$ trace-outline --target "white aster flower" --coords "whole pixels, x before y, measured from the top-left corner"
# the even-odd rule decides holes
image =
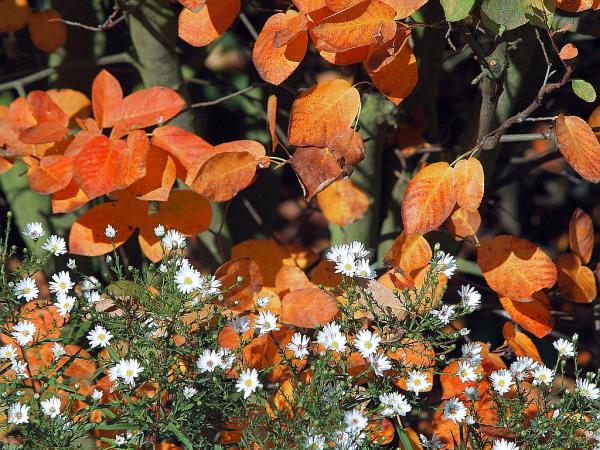
[[[501,395],[503,395],[510,391],[511,387],[515,384],[512,375],[509,370],[502,369],[494,372],[490,375],[490,377],[492,384],[494,390]]]
[[[202,276],[197,270],[192,267],[188,265],[184,264],[175,274],[175,282],[179,291],[184,294],[189,294],[196,290],[200,288],[202,284]]]
[[[127,384],[133,385],[135,383],[135,379],[144,369],[136,359],[121,359],[118,364],[119,369],[118,372],[118,376]]]
[[[8,423],[17,425],[20,424],[25,424],[29,422],[29,418],[28,414],[29,412],[30,406],[22,404],[18,402],[14,402],[9,408],[7,413],[8,419]]]
[[[438,310],[430,310],[430,314],[437,318],[445,325],[449,324],[451,317],[455,311],[455,305],[444,305]]]
[[[214,277],[215,276],[207,275],[203,277],[200,289],[201,294],[205,296],[212,296],[220,294],[221,290],[222,282]]]
[[[249,330],[250,326],[250,318],[243,316],[235,316],[227,322],[230,324],[236,333],[241,334]]]
[[[57,360],[61,357],[66,354],[66,351],[64,347],[60,343],[56,342],[55,342],[52,347],[52,352],[54,356],[54,360],[56,361]]]
[[[116,236],[117,230],[110,224],[108,224],[105,229],[105,236],[110,239],[112,239]]]
[[[70,257],[66,265],[68,269],[75,270],[77,266],[76,267],[76,263],[75,259],[71,258]]]
[[[390,359],[383,353],[380,353],[375,355],[371,355],[368,359],[376,376],[384,376],[385,372],[393,367]]]
[[[14,292],[18,300],[19,299],[23,299],[28,302],[37,298],[39,294],[39,290],[36,284],[34,279],[30,277],[25,277],[27,278],[23,278],[17,282],[14,288]]]
[[[591,401],[594,401],[600,398],[600,390],[597,385],[588,380],[578,379],[576,381],[576,391],[580,393],[582,396]]]
[[[465,388],[465,395],[467,400],[473,402],[479,400],[480,396],[478,391],[476,387],[472,386]]]
[[[459,334],[462,336],[466,336],[470,334],[471,330],[466,328],[462,328],[459,330]]]
[[[309,339],[308,337],[298,332],[295,332],[291,339],[291,342],[287,344],[287,348],[293,352],[294,352],[294,358],[301,359],[308,355],[309,351],[308,352]]]
[[[544,384],[547,385],[551,385],[554,378],[555,372],[551,369],[547,367],[541,365],[536,367],[533,373],[533,384],[536,385]]]
[[[444,448],[445,446],[439,438],[434,432],[429,440],[425,435],[421,434],[419,435],[421,442],[422,446],[426,449],[433,449],[435,450]]]
[[[49,284],[49,291],[58,295],[67,295],[69,291],[73,288],[74,284],[71,280],[69,272],[65,271],[62,271],[57,274],[53,274],[52,280]]]
[[[26,362],[14,359],[12,360],[11,361],[11,367],[12,369],[15,373],[17,378],[20,379],[24,379],[29,378],[29,376],[27,370],[28,367]]]
[[[350,254],[350,250],[348,244],[341,244],[333,247],[325,254],[326,259],[332,262],[336,263],[341,260],[342,255],[346,255]]]
[[[331,323],[326,324],[322,330],[318,332],[317,337],[317,342],[325,347],[326,349],[331,350],[338,352],[343,352],[346,348],[346,337],[342,334],[340,330],[340,326],[334,322],[329,322]]]
[[[375,273],[371,267],[367,259],[361,259],[357,261],[356,266],[355,275],[358,277],[368,279],[372,279],[375,277]]]
[[[186,386],[183,389],[183,396],[187,399],[189,399],[193,397],[198,391],[194,387]]]
[[[91,395],[91,398],[96,401],[97,401],[101,400],[104,394],[104,392],[100,389],[94,389],[94,390]]]
[[[110,344],[110,340],[112,339],[113,335],[106,329],[100,325],[96,325],[96,327],[87,334],[87,339],[89,340],[91,348],[100,347],[105,347]]]
[[[341,273],[346,276],[351,277],[355,276],[357,268],[356,261],[354,255],[350,253],[346,253],[341,255],[339,261],[336,263],[335,270],[336,273]]]
[[[348,251],[355,256],[356,259],[362,258],[366,258],[369,254],[370,253],[365,247],[363,243],[358,241],[353,241],[348,244]]]
[[[254,392],[263,385],[258,381],[258,374],[256,369],[245,369],[240,375],[236,383],[236,388],[237,392],[244,392],[244,399],[246,399]]]
[[[109,379],[111,382],[115,382],[119,380],[121,366],[118,364],[109,369],[108,371],[108,375]]]
[[[327,442],[323,436],[318,435],[314,435],[308,437],[304,442],[302,448],[308,450],[325,450]]]
[[[86,278],[81,282],[81,289],[86,292],[91,291],[100,287],[100,283],[98,279],[94,276],[90,276]]]
[[[575,348],[572,342],[562,338],[560,338],[553,343],[554,348],[558,351],[559,357],[570,358],[575,356]]]
[[[55,396],[47,399],[41,402],[40,405],[44,414],[45,415],[51,418],[54,418],[60,415],[61,403],[60,399]]]
[[[277,324],[277,317],[269,310],[265,311],[260,311],[258,316],[253,327],[259,331],[259,335],[263,335],[272,331],[280,330]]]
[[[504,439],[498,439],[500,440],[495,440],[493,445],[492,450],[519,450],[519,448],[515,443],[508,441]]]
[[[344,419],[346,427],[344,431],[351,433],[358,433],[365,429],[368,423],[367,418],[357,409],[352,409],[354,410],[344,412]]]
[[[76,299],[75,297],[66,295],[59,295],[56,302],[54,304],[60,316],[64,318],[72,309],[75,305]]]
[[[163,246],[168,250],[179,249],[183,249],[186,245],[185,236],[175,230],[168,230],[162,239]]]
[[[473,287],[469,285],[462,285],[458,293],[460,297],[462,304],[465,309],[472,310],[476,309],[480,305],[481,301],[481,294]]]
[[[89,305],[93,305],[93,304],[98,302],[102,299],[100,294],[99,292],[94,290],[95,291],[84,292],[84,296],[87,300]]]
[[[534,369],[537,365],[536,361],[529,357],[522,356],[518,358],[511,364],[510,369],[511,372],[515,377],[518,381],[522,381],[528,376],[529,372]]]
[[[373,333],[369,330],[362,330],[355,336],[354,345],[359,352],[363,358],[368,358],[372,355],[376,353],[381,341],[381,337],[377,333]]]
[[[39,222],[31,222],[26,225],[23,234],[34,241],[45,235],[45,231],[42,224]]]
[[[383,407],[381,414],[388,417],[401,416],[405,415],[412,410],[412,407],[408,401],[405,396],[399,393],[394,392],[392,393],[387,393],[379,395],[379,400]]]
[[[270,301],[269,297],[265,296],[261,296],[255,301],[257,301],[257,305],[261,308],[263,308],[269,305]]]
[[[24,320],[25,321],[20,321],[14,326],[12,330],[11,335],[21,346],[27,345],[32,342],[34,338],[34,334],[36,333],[36,328],[34,323],[30,321]]]
[[[466,418],[467,414],[467,409],[463,402],[454,397],[446,401],[444,405],[443,413],[443,417],[450,420],[455,423],[460,423]]]
[[[462,361],[458,363],[457,375],[462,383],[466,383],[476,381],[478,376],[477,375],[476,368],[471,365],[468,361]]]
[[[409,374],[406,385],[407,385],[407,390],[414,392],[418,395],[421,392],[427,391],[432,385],[432,383],[428,381],[426,373],[420,372],[413,369]]]
[[[200,356],[196,363],[198,368],[202,373],[207,372],[214,372],[215,369],[222,366],[223,360],[220,354],[214,350],[206,349]]]
[[[11,360],[17,358],[18,355],[16,347],[11,343],[7,344],[7,345],[0,347],[0,358],[5,359]]]
[[[154,232],[155,236],[160,238],[164,236],[165,232],[165,229],[163,225],[161,223],[154,228]]]
[[[457,268],[456,262],[454,257],[450,254],[448,254],[443,251],[438,251],[436,255],[437,262],[435,268],[438,273],[444,274],[447,278],[451,278]]]
[[[461,347],[462,353],[462,358],[474,366],[477,366],[482,363],[483,357],[481,356],[482,348],[480,344],[475,342],[465,344]]]
[[[59,256],[67,253],[66,241],[61,237],[55,235],[51,235],[46,241],[43,245],[42,248],[55,255],[55,256]]]

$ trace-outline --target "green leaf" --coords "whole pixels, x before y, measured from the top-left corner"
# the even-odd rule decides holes
[[[526,15],[531,11],[531,0],[484,0],[481,9],[481,17],[487,27],[493,31],[500,35],[506,30],[511,30],[523,25],[529,21]]]
[[[170,431],[177,437],[186,448],[187,449],[191,450],[193,449],[193,445],[192,443],[186,436],[177,426],[176,424],[172,423],[170,423],[167,428]]]
[[[474,6],[475,0],[439,0],[444,10],[447,21],[452,22],[460,21],[468,16]]]
[[[553,19],[553,15],[556,7],[556,0],[529,0],[530,2],[529,8],[527,12],[527,16],[532,24],[542,28],[550,27],[552,23]]]
[[[588,82],[584,80],[580,79],[572,79],[572,88],[575,94],[582,99],[587,102],[594,102],[596,99],[596,93],[593,86]]]

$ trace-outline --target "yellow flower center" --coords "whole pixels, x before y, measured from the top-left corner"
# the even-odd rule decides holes
[[[251,387],[253,383],[251,379],[247,379],[245,382],[245,384],[247,387]]]
[[[126,372],[126,375],[129,377],[133,376],[134,373],[132,369],[128,369]]]
[[[192,281],[191,277],[188,276],[184,278],[184,283],[187,284],[191,284],[192,282]]]

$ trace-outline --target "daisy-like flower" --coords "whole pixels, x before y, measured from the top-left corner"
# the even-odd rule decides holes
[[[202,284],[202,277],[200,273],[195,269],[189,265],[185,264],[175,273],[175,282],[179,291],[184,294],[189,294],[196,290],[200,288]]]
[[[160,238],[164,236],[165,232],[165,229],[163,225],[161,223],[154,228],[154,232],[155,236]]]
[[[473,366],[477,366],[482,363],[483,357],[481,356],[482,348],[480,344],[475,342],[465,344],[461,347],[462,355],[462,359],[468,362]]]
[[[18,402],[14,402],[9,408],[7,413],[8,419],[8,423],[17,425],[20,424],[25,424],[29,422],[29,418],[28,414],[29,412],[30,406],[22,404]]]
[[[70,257],[66,265],[68,269],[75,270],[77,266],[76,263],[75,259],[71,258]]]
[[[12,360],[11,361],[11,367],[12,369],[15,373],[17,378],[20,379],[24,379],[29,378],[29,376],[27,370],[27,363],[23,361],[19,361],[15,359],[14,359]]]
[[[108,374],[109,380],[112,382],[117,382],[120,376],[120,371],[121,367],[120,364],[118,364],[114,366],[110,368],[109,367]]]
[[[269,310],[265,311],[260,311],[258,316],[253,327],[259,331],[259,335],[263,335],[269,332],[279,330],[279,328],[277,325],[277,317]]]
[[[59,295],[57,301],[53,304],[57,309],[60,316],[64,318],[72,309],[75,305],[76,299],[75,297],[66,295]]]
[[[97,278],[93,276],[89,276],[84,279],[81,283],[81,289],[86,292],[91,291],[100,287],[100,283],[98,279]]]
[[[414,392],[418,395],[421,392],[427,391],[433,384],[427,380],[427,374],[414,370],[412,370],[409,374],[406,385],[407,385],[407,390]]]
[[[353,241],[348,244],[348,251],[356,257],[354,258],[365,258],[369,256],[369,252],[365,247],[363,243],[358,241]]]
[[[183,389],[183,394],[184,398],[189,399],[193,397],[198,391],[194,387],[186,386]]]
[[[26,225],[23,234],[27,237],[35,241],[36,240],[45,235],[45,231],[42,224],[39,222],[31,222]]]
[[[448,254],[443,251],[438,251],[436,256],[437,260],[436,266],[435,268],[438,273],[444,274],[447,278],[451,278],[457,268],[456,262],[454,257],[450,254]]]
[[[220,289],[222,285],[221,281],[216,279],[215,276],[207,275],[203,277],[200,289],[201,294],[205,296],[212,296],[217,295],[221,292]]]
[[[376,376],[383,376],[387,370],[391,370],[392,366],[391,360],[383,353],[380,353],[375,355],[371,355],[368,359],[371,364],[373,370]]]
[[[258,372],[254,369],[245,369],[240,375],[236,383],[236,388],[237,392],[244,392],[244,399],[246,399],[254,392],[263,385],[258,381]]]
[[[87,334],[87,339],[89,340],[91,348],[100,347],[105,347],[110,344],[110,340],[112,339],[113,335],[106,329],[100,325],[96,325],[96,327]]]
[[[14,347],[12,343],[7,344],[7,345],[0,347],[0,358],[11,360],[17,358],[18,355],[16,347]]]
[[[39,294],[39,290],[36,284],[34,279],[30,277],[25,277],[27,278],[23,278],[17,282],[14,288],[14,292],[18,300],[19,299],[23,299],[28,302],[37,298]]]
[[[541,366],[536,367],[533,373],[533,385],[539,385],[543,384],[547,385],[551,385],[554,378],[555,374],[554,370],[544,366],[540,365]]]
[[[476,369],[469,362],[465,361],[461,361],[458,365],[457,374],[461,382],[465,383],[472,382],[477,380],[477,376]]]
[[[394,392],[392,393],[387,393],[379,395],[379,400],[383,407],[381,414],[388,417],[399,416],[404,416],[413,409],[405,396],[399,393]]]
[[[515,443],[508,441],[504,439],[498,439],[500,440],[495,440],[493,445],[492,450],[519,450],[519,448]]]
[[[562,338],[560,338],[553,343],[553,347],[558,351],[559,357],[570,358],[575,356],[575,348],[572,342]]]
[[[308,352],[309,339],[308,337],[296,331],[292,337],[290,342],[287,346],[288,349],[294,352],[294,358],[301,359],[308,355],[309,351]]]
[[[368,358],[372,355],[376,353],[381,341],[381,337],[377,333],[373,333],[369,330],[362,330],[355,335],[354,345],[359,352],[363,358]]]
[[[366,428],[368,421],[366,417],[357,409],[352,409],[354,410],[344,412],[344,421],[346,426],[345,431],[351,433],[355,433],[360,432]]]
[[[501,395],[503,395],[510,391],[511,388],[515,383],[511,374],[510,371],[503,369],[493,372],[490,377],[492,384],[494,390]]]
[[[576,391],[580,393],[582,396],[591,401],[594,401],[600,398],[600,390],[597,385],[588,380],[578,379],[576,381]]]
[[[112,239],[116,236],[117,230],[110,224],[108,224],[105,229],[105,236],[110,239]]]
[[[101,400],[104,394],[104,393],[102,390],[98,389],[94,389],[94,390],[91,395],[91,398],[96,401],[97,401]]]
[[[57,274],[53,274],[52,280],[49,284],[49,291],[58,295],[67,295],[69,291],[73,288],[74,284],[71,280],[69,272],[65,271],[62,271]]]
[[[101,296],[99,292],[97,291],[91,291],[87,292],[84,292],[84,296],[87,300],[89,305],[93,305],[93,304],[98,302],[101,300]]]
[[[206,349],[200,356],[196,363],[198,368],[202,373],[207,372],[214,372],[215,369],[222,366],[223,360],[220,354],[214,350]]]
[[[168,230],[162,239],[163,246],[168,250],[181,249],[185,248],[186,243],[185,238],[182,234],[175,230]]]
[[[135,383],[135,379],[144,369],[136,359],[121,359],[118,364],[119,368],[118,372],[118,376],[127,384],[133,385]]]
[[[55,256],[59,256],[67,253],[66,242],[63,238],[55,235],[51,235],[46,241],[43,245],[42,248],[55,255]]]
[[[41,402],[40,405],[44,414],[45,415],[51,418],[54,418],[60,415],[61,403],[60,399],[55,396],[47,399]]]
[[[459,330],[459,334],[462,336],[466,336],[470,334],[471,330],[466,328],[462,328]]]
[[[55,361],[59,359],[61,357],[66,354],[66,350],[65,349],[62,345],[57,342],[55,342],[52,347],[52,351],[54,358]]]
[[[11,335],[21,346],[27,345],[33,341],[36,330],[35,324],[33,322],[24,320],[25,321],[20,321],[14,326],[12,330]]]
[[[345,253],[340,256],[340,260],[336,263],[335,270],[336,273],[340,273],[346,276],[351,277],[355,276],[357,268],[356,260],[354,255],[350,253]]]
[[[481,295],[476,289],[469,285],[462,285],[458,293],[461,300],[462,304],[465,309],[472,310],[476,309],[481,303]]]
[[[430,310],[430,314],[437,318],[445,325],[449,324],[451,316],[455,313],[455,305],[443,305],[439,310]]]
[[[336,263],[340,261],[342,255],[350,254],[350,250],[348,244],[342,244],[332,247],[325,255],[326,259],[332,262]]]
[[[340,326],[334,322],[329,322],[331,323],[326,324],[322,330],[318,332],[317,337],[317,342],[325,347],[326,349],[331,350],[338,352],[343,352],[346,348],[346,337],[342,334],[340,330]]]
[[[429,440],[425,435],[421,434],[419,435],[423,448],[427,449],[431,449],[435,450],[444,448],[445,445],[442,442],[439,438],[434,432]]]
[[[234,316],[233,318],[229,320],[229,326],[230,324],[236,333],[241,334],[249,330],[250,326],[250,319],[247,317]]]
[[[466,418],[467,414],[467,409],[463,402],[454,397],[446,401],[444,405],[443,413],[443,417],[450,420],[455,423],[460,423]]]
[[[465,395],[467,400],[473,402],[479,400],[480,396],[478,391],[476,387],[472,386],[465,388]]]
[[[357,261],[356,266],[355,275],[358,277],[368,279],[372,279],[376,276],[370,265],[368,259],[361,259]]]
[[[304,442],[302,448],[308,450],[324,450],[326,447],[326,441],[324,437],[319,435],[314,435],[308,437]]]
[[[262,308],[263,308],[269,305],[270,301],[269,297],[265,296],[261,296],[263,297],[259,297],[256,301],[258,306]]]
[[[510,369],[511,373],[513,374],[518,381],[522,381],[528,376],[529,372],[537,366],[536,361],[529,357],[517,357],[517,359],[511,364]]]

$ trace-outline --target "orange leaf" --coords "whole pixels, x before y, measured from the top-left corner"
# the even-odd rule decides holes
[[[253,259],[260,268],[260,271],[264,280],[265,285],[274,287],[276,277],[283,264],[283,260],[290,256],[289,252],[283,247],[273,240],[251,239],[239,243],[232,247],[231,252],[232,258],[237,258],[248,257]]]
[[[329,261],[322,260],[318,263],[311,272],[310,279],[313,283],[317,285],[321,284],[322,285],[329,288],[339,286],[342,282],[342,278],[341,274],[335,272],[335,264]]]
[[[392,246],[384,256],[384,261],[387,265],[400,269],[405,275],[409,275],[413,270],[418,269],[427,265],[433,256],[431,248],[428,242],[419,234],[408,235],[403,231],[394,241]]]
[[[343,173],[335,156],[329,148],[307,147],[299,147],[295,151],[291,159],[291,165],[297,176],[301,185],[305,199],[309,201],[316,195],[336,180],[342,177]]]
[[[198,47],[205,46],[209,44],[216,39],[230,27],[240,12],[240,0],[207,0],[205,7],[196,12],[189,9],[183,9],[180,14],[179,19],[179,27],[178,31],[179,37],[191,45]]]
[[[453,169],[445,162],[437,162],[422,169],[411,179],[407,186],[401,206],[402,212],[402,218],[406,233],[411,234],[423,234],[440,226],[448,217],[452,211],[456,202],[453,186]]]
[[[66,128],[69,123],[69,118],[65,112],[58,106],[46,92],[40,91],[31,91],[27,97],[27,102],[30,111],[38,124],[45,123],[54,123]]]
[[[395,434],[395,427],[393,423],[388,419],[381,419],[373,422],[370,422],[367,428],[371,441],[381,446],[388,444],[393,441]]]
[[[134,183],[128,188],[130,192],[141,200],[156,201],[166,201],[168,198],[176,178],[176,166],[174,161],[168,153],[159,147],[150,146],[145,164],[146,166],[146,175]]]
[[[365,0],[325,0],[325,5],[331,10],[335,12],[339,12],[340,11],[348,8],[355,5],[356,4],[361,2]]]
[[[538,246],[524,239],[507,235],[501,235],[494,238],[482,241],[477,254],[478,263],[489,286],[502,296],[514,298],[529,298],[533,293],[545,288],[550,288],[556,283],[557,275],[556,267],[547,254]]]
[[[63,189],[53,193],[51,202],[52,206],[52,210],[53,214],[70,212],[82,206],[88,202],[89,198],[74,180],[73,180]]]
[[[524,356],[529,357],[542,364],[542,360],[536,346],[528,336],[521,332],[515,330],[515,325],[511,322],[505,322],[503,329],[503,335],[509,345],[517,357]]]
[[[68,126],[73,127],[76,123],[76,119],[85,119],[89,117],[91,109],[91,103],[87,96],[78,91],[70,89],[52,89],[47,91],[47,93],[50,98],[67,116],[70,120]]]
[[[66,127],[54,122],[43,122],[21,132],[19,138],[24,144],[36,144],[53,143],[62,139],[67,131]]]
[[[120,103],[115,112],[116,121],[115,126],[120,131],[125,131],[135,129],[140,129],[166,122],[178,114],[184,106],[185,102],[178,93],[169,88],[156,86],[144,89],[133,93],[125,97]]]
[[[276,149],[279,144],[279,140],[276,131],[277,101],[277,97],[274,95],[270,95],[268,99],[267,106],[267,115],[268,127],[272,142],[271,151],[274,153]]]
[[[269,166],[270,162],[269,158],[266,155],[266,151],[263,145],[256,141],[250,140],[239,140],[222,143],[214,147],[215,154],[225,153],[247,152],[251,154],[260,168],[265,168]]]
[[[92,199],[111,192],[116,189],[118,182],[117,178],[119,158],[126,146],[125,142],[112,140],[102,135],[94,137],[84,145],[80,152],[74,158],[75,180],[88,197]]]
[[[28,0],[6,0],[0,2],[0,33],[15,32],[25,27],[29,18],[31,12],[28,4]]]
[[[592,220],[589,215],[579,208],[577,208],[571,217],[569,227],[569,241],[572,252],[581,258],[582,262],[586,264],[590,262],[594,244],[594,230]]]
[[[464,393],[465,389],[470,386],[474,386],[477,382],[462,382],[457,374],[459,366],[459,361],[453,361],[445,367],[440,375],[440,382],[442,389],[442,399],[448,399],[452,397],[459,396]]]
[[[51,53],[64,45],[66,41],[67,34],[66,25],[57,19],[62,19],[60,14],[55,10],[49,10],[38,12],[32,12],[29,18],[29,33],[34,46],[46,53]]]
[[[349,65],[357,63],[363,62],[367,59],[369,52],[370,46],[364,46],[338,52],[330,52],[322,50],[319,50],[319,53],[324,59],[332,64],[339,65]]]
[[[192,191],[184,190],[172,191],[167,201],[159,204],[159,214],[160,222],[168,228],[176,230],[187,236],[191,236],[201,233],[209,228],[212,218],[212,209],[210,203],[202,196]]]
[[[230,152],[217,154],[211,158],[201,167],[195,180],[190,187],[210,200],[216,202],[220,202],[229,200],[251,184],[254,178],[256,171],[256,162],[254,156],[250,153],[246,151]]]
[[[381,92],[392,102],[396,105],[400,104],[413,90],[416,85],[418,77],[418,73],[415,55],[409,43],[410,31],[400,30],[397,34],[392,44],[374,44],[370,47],[367,59],[364,64],[365,69],[376,87]]]
[[[310,281],[304,271],[297,267],[291,266],[285,264],[282,265],[277,273],[275,280],[275,290],[279,296],[285,296],[288,292],[300,289],[311,288],[315,286]]]
[[[194,12],[198,12],[206,5],[207,1],[208,0],[178,0],[184,7]]]
[[[27,128],[33,127],[37,122],[33,115],[27,100],[21,97],[16,99],[10,104],[7,119],[10,127],[17,132],[19,132]]]
[[[351,127],[358,113],[360,106],[360,93],[348,81],[341,79],[336,79],[317,84],[299,95],[293,103],[290,116],[288,135],[288,140],[291,145],[324,147],[328,146],[332,138],[340,132],[344,132]]]
[[[139,229],[138,242],[143,253],[148,259],[155,263],[160,261],[164,256],[163,249],[161,243],[161,239],[154,234],[154,229],[160,223],[158,214],[153,214],[145,217],[139,224]]]
[[[513,320],[526,330],[530,332],[539,338],[546,336],[552,330],[554,322],[551,316],[549,301],[546,295],[542,292],[535,292],[531,298],[516,300],[511,299],[507,297],[500,297],[500,302]]]
[[[150,147],[149,140],[144,131],[139,130],[135,130],[128,135],[127,142],[127,148],[119,155],[117,181],[119,190],[129,186],[146,175],[146,163]]]
[[[476,211],[479,207],[484,193],[484,173],[483,168],[478,159],[474,157],[458,161],[454,168],[454,188],[458,205],[462,208],[470,212]]]
[[[301,13],[306,14],[316,11],[325,7],[325,0],[292,0],[293,2]]]
[[[390,41],[396,33],[396,25],[394,21],[395,11],[381,0],[373,0],[369,1],[363,1],[351,7],[324,19],[318,25],[311,30],[315,38],[315,47],[328,51],[333,51],[345,50],[372,44],[377,41],[382,42]]]
[[[284,323],[304,328],[316,328],[319,324],[323,325],[331,321],[336,315],[338,311],[337,305],[334,299],[316,287],[313,287],[291,291],[285,295],[282,301],[282,307],[280,319]]]
[[[396,12],[395,19],[403,19],[411,15],[427,3],[428,0],[381,0],[385,3],[392,7]]]
[[[461,240],[465,238],[476,234],[481,224],[481,216],[477,210],[470,212],[462,208],[457,208],[450,216],[447,222],[447,227],[450,232],[453,233],[456,240]]]
[[[253,304],[253,296],[260,291],[263,285],[263,278],[258,265],[251,258],[245,257],[230,260],[219,267],[215,273],[215,277],[221,281],[223,285],[227,290],[223,293],[225,305],[230,309],[236,312],[242,312],[251,308]],[[242,283],[237,283],[238,277],[242,277]]]
[[[92,105],[95,118],[101,128],[108,128],[114,126],[117,120],[116,113],[123,99],[123,92],[120,84],[116,78],[106,70],[102,70],[95,78],[92,85]]]
[[[249,368],[255,368],[259,370],[278,365],[283,358],[279,349],[285,347],[290,342],[293,331],[284,327],[281,330],[272,332],[253,339],[243,350],[244,356],[244,360]]]
[[[279,85],[293,73],[303,59],[306,52],[308,41],[308,34],[303,29],[291,31],[292,37],[284,44],[277,47],[275,41],[278,33],[284,32],[296,22],[300,16],[297,12],[290,10],[285,13],[276,13],[268,19],[256,40],[252,55],[253,62],[262,79],[274,85]]]
[[[596,183],[600,180],[600,144],[589,125],[582,119],[576,116],[565,116],[561,113],[556,120],[556,136],[559,149],[563,156],[571,166],[580,176],[589,181]]]
[[[567,253],[557,256],[556,263],[558,270],[558,284],[561,295],[568,299],[577,303],[590,303],[595,299],[597,294],[595,277],[591,269],[582,265],[581,261],[577,255]]]
[[[573,12],[579,12],[583,11],[588,10],[592,8],[593,0],[557,0],[556,7],[566,11]]]
[[[343,179],[334,182],[321,192],[317,194],[319,205],[325,216],[328,221],[342,227],[346,226],[362,218],[368,209],[369,205],[369,198],[364,192],[348,179]]]
[[[562,47],[559,53],[559,57],[563,60],[569,60],[574,58],[578,56],[578,50],[576,46],[575,47],[572,43],[568,43]]]
[[[32,167],[28,173],[29,183],[32,190],[48,195],[58,191],[66,187],[70,182],[73,176],[73,159],[62,155],[53,155],[42,158],[39,165]]]

